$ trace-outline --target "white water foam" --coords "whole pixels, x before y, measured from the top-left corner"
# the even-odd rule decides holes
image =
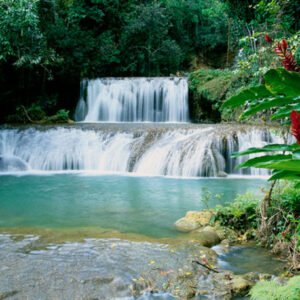
[[[120,130],[108,130],[104,128],[97,130],[59,127],[46,130],[41,130],[30,128],[22,130],[12,129],[0,129],[0,170],[14,173],[17,168],[9,169],[12,156],[23,166],[27,166],[27,172],[35,173],[44,172],[72,172],[96,174],[129,174],[144,176],[166,176],[186,178],[222,176],[223,172],[233,175],[267,176],[269,171],[258,169],[235,169],[236,165],[247,159],[247,156],[234,159],[229,156],[234,152],[244,150],[249,147],[260,147],[270,142],[279,143],[284,141],[270,130],[252,127],[240,131],[224,126],[210,125],[212,126],[197,126],[189,128],[174,128],[152,129],[139,131],[131,130],[124,131]]]
[[[103,78],[92,80],[83,80],[82,85],[81,96],[76,109],[75,117],[75,121],[94,122],[188,122],[188,84],[186,78],[170,77],[160,77],[156,78]]]

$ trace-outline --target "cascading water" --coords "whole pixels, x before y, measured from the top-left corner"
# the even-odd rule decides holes
[[[100,124],[96,125],[50,128],[46,130],[42,128],[14,129],[0,129],[0,170],[5,171],[22,170],[26,169],[48,171],[73,170],[81,170],[85,171],[92,170],[103,172],[131,172],[143,175],[161,175],[191,177],[202,176],[220,176],[224,173],[233,174],[268,175],[267,171],[259,169],[235,170],[235,166],[248,157],[242,157],[238,159],[233,159],[229,156],[235,151],[241,151],[249,147],[262,146],[269,142],[280,143],[284,141],[269,129],[248,126],[238,129],[230,125],[159,125],[145,126],[128,124],[119,129],[118,125]]]
[[[92,122],[188,122],[188,86],[187,79],[177,77],[163,78],[126,78],[122,79],[110,78],[104,78],[92,80],[88,80],[82,81],[81,96],[76,109],[75,118],[76,121]]]

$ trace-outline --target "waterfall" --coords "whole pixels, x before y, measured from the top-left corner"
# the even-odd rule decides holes
[[[188,122],[188,86],[187,79],[177,77],[171,78],[163,78],[125,78],[121,79],[113,78],[103,78],[92,80],[83,80],[81,87],[81,95],[76,109],[75,116],[75,121],[94,122],[173,122]]]
[[[24,169],[44,171],[78,170],[87,171],[91,170],[103,172],[130,172],[140,175],[160,175],[189,177],[206,176],[218,176],[222,173],[246,175],[267,175],[268,171],[260,169],[235,169],[236,165],[247,159],[249,157],[241,157],[235,160],[229,156],[234,152],[244,150],[249,147],[260,147],[270,142],[283,143],[283,139],[276,135],[271,129],[248,126],[239,129],[231,125],[172,125],[128,124],[120,126],[111,124],[99,124],[93,125],[83,124],[66,127],[50,127],[46,130],[42,127],[35,127],[23,129],[0,129],[0,170],[7,171],[24,170]]]

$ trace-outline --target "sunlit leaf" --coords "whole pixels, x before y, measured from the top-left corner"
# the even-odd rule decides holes
[[[280,154],[276,155],[268,155],[257,157],[250,159],[245,162],[238,165],[238,168],[257,167],[268,168],[273,169],[277,169],[274,167],[270,167],[268,166],[272,165],[278,161],[285,161],[292,158],[292,155],[287,155]]]

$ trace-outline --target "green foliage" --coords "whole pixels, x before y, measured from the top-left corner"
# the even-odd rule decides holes
[[[266,73],[264,85],[247,89],[229,99],[224,103],[223,107],[235,107],[246,104],[248,108],[240,115],[242,120],[259,112],[272,109],[273,111],[271,119],[289,118],[291,111],[300,108],[300,74],[295,72],[289,72],[284,69],[272,69]],[[274,170],[273,175],[270,180],[284,179],[289,180],[300,180],[300,166],[299,153],[300,149],[299,145],[285,145],[287,144],[277,145],[268,145],[262,148],[252,148],[234,155],[238,156],[247,154],[276,152],[265,156],[253,158],[240,165],[239,167],[247,168],[248,167],[265,168]],[[285,154],[277,154],[278,151],[285,151]]]
[[[229,70],[209,69],[201,69],[194,72],[190,73],[189,80],[189,88],[192,96],[191,103],[193,115],[192,114],[192,119],[196,121],[203,120],[208,120],[219,121],[221,116],[221,106],[222,102],[230,92],[242,83],[242,82],[240,77]]]
[[[243,49],[238,57],[234,75],[216,76],[215,80],[200,79],[206,84],[197,97],[196,102],[204,102],[196,108],[194,120],[205,119],[219,121],[221,112],[219,107],[220,99],[227,96],[234,90],[244,85],[257,83],[265,72],[280,63],[267,55],[269,49],[264,45],[263,36],[267,31],[275,39],[288,34],[293,54],[299,47],[299,19],[297,15],[300,7],[290,1],[252,0],[243,1],[231,0],[186,0],[149,0],[145,1],[93,0],[88,1],[80,0],[0,0],[0,98],[2,103],[10,103],[5,110],[0,111],[0,118],[14,110],[17,105],[29,106],[41,96],[57,94],[58,104],[56,108],[63,107],[71,109],[78,96],[74,91],[78,87],[80,79],[109,76],[157,76],[181,73],[204,64],[215,67],[229,67],[235,57],[237,48]],[[68,95],[61,83],[66,79],[70,82],[70,86],[75,87]]]
[[[300,47],[296,50],[295,54],[295,58],[298,65],[299,64],[300,66]]]
[[[31,106],[27,108],[21,105],[16,108],[16,113],[8,116],[6,121],[13,123],[25,123],[23,124],[30,123],[64,123],[68,122],[70,118],[69,115],[69,111],[62,109],[58,110],[57,113],[51,116],[47,116],[45,110],[40,103],[36,102],[36,103],[31,104]]]
[[[247,108],[243,114],[239,118],[244,119],[264,110],[277,108],[277,111],[272,114],[272,119],[276,119],[289,117],[291,111],[296,109],[300,99],[300,74],[295,72],[289,72],[281,68],[279,69],[273,69],[267,72],[264,78],[264,84],[260,86],[249,88],[230,98],[223,104],[223,108],[231,107],[232,108],[237,107],[245,104]]]
[[[289,279],[286,284],[280,284],[275,281],[263,281],[259,282],[250,290],[250,294],[251,300],[296,300],[300,299],[300,276],[296,276]]]
[[[251,193],[248,192],[242,195],[238,195],[232,203],[229,203],[225,206],[220,206],[220,205],[215,208],[216,215],[215,216],[215,221],[219,221],[222,226],[230,227],[231,228],[243,232],[249,229],[257,227],[257,215],[258,199]]]
[[[204,187],[201,192],[201,203],[202,203],[206,206],[207,210],[210,206],[210,203],[213,202],[215,203],[220,202],[223,196],[223,194],[213,194],[208,188]]]
[[[7,119],[8,122],[17,123],[27,123],[31,121],[36,121],[44,119],[46,116],[46,114],[42,107],[41,107],[39,103],[33,103],[27,108],[21,105],[16,107],[16,113],[8,116]]]
[[[52,49],[47,47],[47,43],[44,35],[39,27],[40,17],[38,13],[39,0],[32,1],[24,0],[1,0],[0,5],[0,61],[11,62],[18,67],[34,65],[43,65],[56,60],[56,54]]]
[[[67,123],[70,119],[69,115],[69,111],[64,109],[60,109],[62,110],[56,111],[58,112],[54,115],[47,118],[47,122],[54,123]]]

